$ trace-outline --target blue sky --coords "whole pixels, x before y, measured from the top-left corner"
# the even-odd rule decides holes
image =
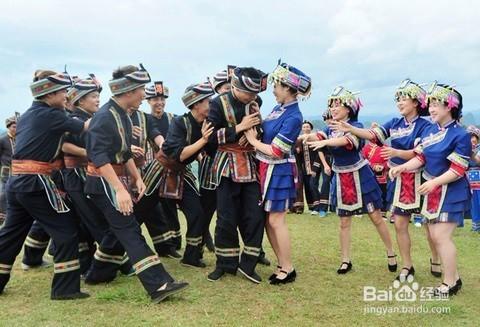
[[[464,0],[392,1],[317,1],[298,0],[294,1],[242,1],[114,0],[96,1],[86,0],[74,2],[51,0],[1,0],[0,5],[0,116],[2,121],[15,111],[24,112],[32,101],[29,86],[34,70],[40,68],[61,71],[66,63],[70,74],[84,76],[92,72],[107,86],[112,71],[120,65],[143,63],[154,80],[162,80],[170,88],[171,96],[167,104],[167,111],[181,113],[185,111],[180,99],[186,86],[203,80],[230,64],[254,66],[268,72],[274,68],[279,57],[313,77],[313,94],[300,106],[305,116],[319,115],[325,108],[326,98],[336,85],[342,85],[354,91],[361,91],[361,97],[365,106],[361,111],[366,115],[396,113],[393,96],[396,85],[406,77],[422,83],[434,80],[455,84],[464,97],[464,107],[466,111],[480,110],[480,30],[478,20],[480,2]],[[265,102],[262,112],[266,113],[275,105],[270,88],[263,95]],[[102,102],[106,101],[111,94],[106,86],[102,95]],[[149,110],[145,102],[142,109]]]

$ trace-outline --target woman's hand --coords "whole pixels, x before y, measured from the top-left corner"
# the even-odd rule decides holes
[[[331,121],[329,125],[330,129],[337,132],[342,132],[346,133],[351,132],[353,127],[348,122],[344,121]]]
[[[122,214],[126,216],[130,215],[133,211],[133,204],[132,199],[130,194],[126,189],[126,188],[122,186],[119,190],[116,191],[116,200],[118,204],[119,208],[119,210]]]
[[[380,154],[383,160],[384,159],[390,159],[398,156],[397,154],[397,150],[391,147],[388,147],[386,146],[382,148]]]
[[[245,131],[244,134],[249,143],[253,145],[257,140],[258,133],[255,127],[250,129]]]
[[[318,141],[311,141],[307,142],[308,146],[314,150],[315,151],[317,151],[321,149],[326,146],[327,146],[327,144],[325,140],[322,140]]]
[[[391,180],[395,179],[397,177],[402,173],[406,171],[406,168],[402,165],[400,165],[389,169],[389,176]]]
[[[208,140],[213,131],[214,128],[211,123],[204,120],[203,122],[201,131],[202,135],[202,139],[206,142],[208,142]]]
[[[421,195],[425,195],[431,192],[437,187],[440,186],[436,184],[435,179],[434,179],[427,181],[419,186],[418,191]]]

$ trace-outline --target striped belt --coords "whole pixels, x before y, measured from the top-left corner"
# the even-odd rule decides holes
[[[101,175],[97,168],[90,162],[88,162],[87,169],[87,175],[95,177],[101,177]],[[126,176],[125,169],[125,165],[123,164],[111,164],[111,165],[117,176]]]
[[[64,163],[66,168],[72,169],[77,168],[83,168],[87,167],[88,161],[86,157],[66,156],[64,158]]]
[[[45,175],[51,175],[52,171],[61,169],[63,166],[63,160],[57,160],[54,162],[46,162],[31,160],[12,160],[12,175],[32,174],[34,175],[38,174]]]

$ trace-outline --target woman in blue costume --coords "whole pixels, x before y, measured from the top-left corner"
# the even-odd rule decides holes
[[[293,154],[293,147],[301,129],[303,118],[296,99],[300,96],[308,96],[311,88],[311,79],[299,70],[284,63],[279,64],[268,78],[274,85],[273,93],[279,105],[275,106],[271,113],[266,117],[262,124],[263,132],[262,140],[257,140],[257,132],[254,128],[244,133],[250,144],[255,147],[259,163],[260,179],[262,195],[262,203],[267,214],[266,227],[267,236],[278,260],[277,270],[269,277],[271,284],[284,284],[295,281],[296,273],[291,260],[291,246],[288,229],[286,222],[286,215],[289,208],[293,206],[296,196],[295,184],[297,177],[295,158]]]
[[[343,121],[332,122],[331,127],[334,130],[352,134],[380,145],[386,144],[389,139],[391,146],[382,150],[382,155],[389,158],[388,167],[392,168],[406,162],[415,156],[414,150],[423,132],[431,123],[420,116],[428,116],[428,110],[426,104],[426,93],[422,87],[407,78],[400,84],[395,93],[395,100],[401,117],[392,119],[383,124],[371,129],[358,128]],[[397,279],[404,278],[415,274],[411,256],[411,242],[408,229],[411,215],[420,213],[420,194],[415,190],[420,186],[421,172],[419,170],[412,172],[404,172],[395,179],[388,182],[387,191],[387,202],[395,221],[396,237],[403,263],[403,267]],[[438,257],[433,249],[431,258],[432,270],[438,261]]]
[[[330,148],[333,158],[332,170],[336,173],[332,181],[332,205],[336,206],[336,211],[340,219],[340,239],[342,262],[336,273],[344,274],[352,269],[350,252],[351,238],[351,219],[353,215],[367,213],[375,226],[385,246],[388,258],[388,267],[391,272],[396,271],[397,265],[390,235],[381,214],[382,202],[382,195],[374,174],[367,161],[360,154],[363,143],[355,134],[336,131],[328,127],[322,132],[316,134],[317,141],[310,140],[309,145],[316,150],[326,147]],[[357,128],[363,128],[362,124],[357,121],[359,109],[362,105],[360,99],[353,93],[340,86],[338,86],[328,98],[328,105],[335,121],[344,121]]]
[[[467,127],[467,131],[471,137],[472,151],[472,155],[469,164],[469,168],[467,172],[467,177],[469,181],[470,185],[471,195],[472,193],[471,202],[471,207],[470,214],[472,221],[472,231],[476,232],[480,232],[480,162],[479,151],[480,129],[475,126],[471,125]]]
[[[467,132],[457,121],[461,118],[462,102],[462,95],[452,87],[434,82],[428,90],[427,97],[430,115],[434,123],[424,130],[420,143],[415,149],[417,155],[409,161],[390,170],[391,177],[396,177],[406,171],[412,171],[424,167],[423,176],[426,181],[418,188],[418,192],[424,196],[422,208],[422,214],[425,218],[429,234],[440,256],[444,272],[443,283],[435,289],[434,295],[445,296],[456,294],[462,285],[457,269],[457,259],[456,248],[452,238],[456,226],[463,226],[463,219],[465,214],[470,208],[470,193],[469,184],[465,176],[472,150],[470,136]]]

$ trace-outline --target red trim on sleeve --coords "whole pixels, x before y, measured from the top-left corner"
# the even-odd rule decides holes
[[[462,166],[452,162],[449,169],[459,176],[463,176],[465,174],[466,170],[467,169]]]
[[[425,156],[423,154],[419,154],[417,153],[415,157],[416,158],[424,164],[425,162]]]
[[[274,145],[271,145],[271,148],[273,156],[280,159],[283,158],[284,153],[282,151],[280,148]]]
[[[346,139],[348,143],[349,144],[345,145],[345,146],[347,150],[352,150],[354,147],[354,145],[350,138],[345,136]]]
[[[316,135],[319,140],[324,140],[325,138],[323,134],[324,133],[318,132],[317,131]]]
[[[374,143],[378,145],[383,145],[378,139],[377,135],[372,129],[368,129],[369,132],[373,137],[374,138],[369,141],[373,143]]]

